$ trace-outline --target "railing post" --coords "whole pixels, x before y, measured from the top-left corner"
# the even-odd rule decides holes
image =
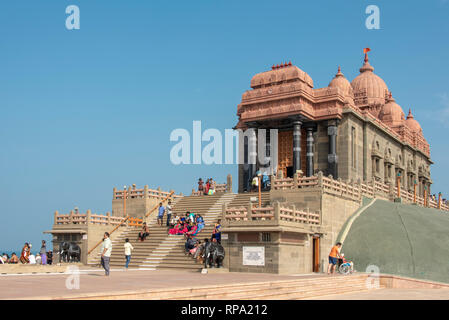
[[[56,211],[54,213],[54,224],[57,225],[58,221],[58,217],[59,213],[60,212]]]
[[[232,176],[233,175],[229,174],[227,176],[227,183],[226,192],[228,193],[232,193]]]
[[[222,211],[221,218],[222,222],[226,222],[226,215],[227,207],[227,203],[223,203],[222,206]]]
[[[323,172],[321,171],[319,171],[317,175],[317,184],[320,189],[324,188],[323,187]]]
[[[441,198],[442,194],[443,193],[439,192],[438,197],[438,209],[442,210],[441,209]]]
[[[107,219],[107,225],[110,225],[111,221],[110,223],[110,212],[108,212],[106,213]]]
[[[247,212],[247,217],[248,221],[252,221],[252,213],[253,205],[251,201],[249,201]]]
[[[342,197],[343,193],[342,180],[343,179],[339,178],[337,180],[339,184],[340,194]]]
[[[115,201],[116,197],[117,190],[115,186],[113,189],[113,201],[114,199]]]
[[[292,211],[292,219],[294,223],[296,219],[296,208],[294,204],[293,203],[291,207]]]
[[[89,225],[91,222],[91,211],[89,208],[86,213],[86,225]]]
[[[306,209],[306,223],[309,224],[310,222],[310,211],[308,206]]]
[[[73,210],[71,210],[69,216],[69,224],[73,224]]]
[[[375,199],[376,195],[376,186],[374,178],[371,182],[373,192],[373,196]]]
[[[280,217],[280,205],[279,201],[275,201],[274,204],[274,220],[279,223]]]
[[[298,172],[295,172],[293,176],[293,185],[294,189],[295,189],[299,188],[298,179],[299,175]]]
[[[149,198],[149,189],[148,185],[145,185],[144,187],[144,191],[143,198],[145,199]]]
[[[161,187],[159,187],[157,188],[158,196],[157,194],[158,199],[162,199],[161,191]]]

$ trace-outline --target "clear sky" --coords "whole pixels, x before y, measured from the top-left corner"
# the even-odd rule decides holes
[[[178,128],[191,129],[193,120],[201,120],[204,128],[228,129],[236,124],[236,108],[253,75],[269,69],[271,65],[290,60],[312,77],[316,88],[327,86],[340,64],[345,75],[350,81],[356,76],[363,61],[362,48],[371,47],[370,61],[378,75],[383,78],[406,114],[411,107],[431,146],[433,189],[449,195],[448,149],[449,111],[449,0],[411,1],[390,0],[304,1],[241,0],[145,1],[56,0],[36,1],[1,1],[0,8],[0,212],[1,216],[0,249],[18,249],[27,240],[37,247],[42,239],[51,240],[41,232],[51,229],[54,210],[65,213],[77,205],[83,213],[88,207],[99,214],[111,210],[112,188],[135,183],[189,194],[198,177],[214,176],[221,183],[229,172],[236,178],[236,166],[172,165],[169,159],[171,130]],[[65,8],[73,4],[80,8],[81,30],[67,30]],[[380,8],[380,30],[367,30],[365,8],[372,3]]]

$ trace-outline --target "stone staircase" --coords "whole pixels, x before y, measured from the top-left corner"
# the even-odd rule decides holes
[[[164,226],[158,226],[156,222],[156,217],[154,216],[146,220],[149,226],[150,234],[144,242],[138,241],[138,234],[141,228],[127,228],[113,243],[113,248],[111,256],[110,264],[112,268],[116,267],[123,268],[125,264],[125,260],[123,244],[127,237],[134,248],[129,268],[134,268],[150,270],[179,268],[191,271],[197,271],[201,270],[202,266],[189,257],[184,254],[184,246],[185,240],[183,236],[177,235],[168,235],[168,229],[165,225],[166,219],[164,215]],[[223,204],[232,202],[237,195],[230,193],[222,193],[209,196],[190,196],[179,199],[173,208],[172,216],[182,216],[187,211],[201,214],[205,221],[205,226],[197,236],[198,239],[210,238],[214,225],[220,217]]]

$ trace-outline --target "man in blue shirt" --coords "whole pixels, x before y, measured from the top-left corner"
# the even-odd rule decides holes
[[[159,205],[159,208],[157,221],[158,225],[162,226],[164,213],[165,213],[165,209],[161,202]]]

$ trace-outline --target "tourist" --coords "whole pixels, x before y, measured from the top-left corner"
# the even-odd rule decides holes
[[[33,256],[32,252],[29,256],[29,264],[36,264],[36,258],[34,254]]]
[[[37,265],[41,265],[42,263],[42,259],[40,254],[38,253],[35,258],[35,261]]]
[[[270,180],[268,175],[267,175],[265,171],[262,176],[262,188],[265,190],[267,190],[270,184]]]
[[[342,246],[343,245],[339,242],[334,246],[333,246],[330,252],[329,257],[329,264],[327,273],[328,275],[333,273],[335,272],[338,261],[338,259],[341,259],[340,250]]]
[[[195,222],[195,214],[193,212],[189,212],[189,218],[190,222],[193,222],[191,223]]]
[[[170,222],[170,228],[174,228],[174,227],[180,220],[179,216],[177,215],[171,219]]]
[[[166,226],[169,227],[170,225],[170,221],[172,213],[171,199],[170,201],[169,199],[167,206],[166,205],[167,219]]]
[[[13,252],[9,261],[10,264],[17,264],[19,261],[19,259],[15,252]]]
[[[142,226],[142,230],[141,231],[138,235],[138,239],[142,242],[144,241],[149,234],[149,229],[146,223],[144,222]]]
[[[47,252],[47,263],[48,265],[52,265],[52,260],[53,254],[51,250]]]
[[[204,183],[202,179],[203,178],[199,178],[198,183],[198,192],[203,193],[204,189]]]
[[[23,248],[21,253],[20,262],[23,264],[28,264],[30,262],[29,259],[30,253],[30,249],[31,249],[29,244],[27,243],[26,242]]]
[[[211,239],[211,240],[216,239],[217,242],[220,243],[221,243],[221,230],[220,232],[221,226],[221,220],[219,219],[217,223],[216,222],[214,228],[213,233]]]
[[[253,177],[252,182],[252,191],[258,191],[259,182],[259,178],[257,175]]]
[[[210,179],[207,179],[204,192],[205,195],[208,195],[210,186]]]
[[[165,213],[165,209],[162,204],[162,201],[159,205],[158,212],[158,216],[157,221],[158,225],[162,226],[164,213]]]
[[[109,263],[112,250],[112,245],[111,241],[109,237],[109,233],[105,231],[103,241],[101,249],[101,264],[105,271],[105,275],[109,277],[110,270]]]
[[[4,253],[3,254],[1,259],[4,264],[9,263],[9,259],[10,261],[8,254]]]
[[[198,224],[194,223],[193,224],[189,230],[186,234],[187,236],[191,236],[193,237],[197,235],[198,231],[197,225]]]
[[[210,185],[208,194],[211,195],[215,194],[215,189],[216,185],[215,181],[211,178],[210,177],[209,182]]]
[[[187,239],[185,243],[185,254],[188,254],[190,250],[194,248],[197,241],[195,238],[188,234],[187,237]]]
[[[47,263],[47,258],[46,245],[46,241],[44,240],[42,240],[42,245],[40,250],[41,262],[42,260],[42,265],[46,265]]]
[[[127,271],[131,258],[131,253],[134,248],[133,247],[129,242],[129,239],[127,238],[126,237],[124,246],[125,250],[125,256],[126,262],[125,267]]]
[[[0,258],[0,264],[5,264],[5,255],[6,255],[4,252]]]
[[[203,217],[201,215],[197,215],[196,220],[198,231],[197,231],[198,233],[203,229],[205,225]]]

